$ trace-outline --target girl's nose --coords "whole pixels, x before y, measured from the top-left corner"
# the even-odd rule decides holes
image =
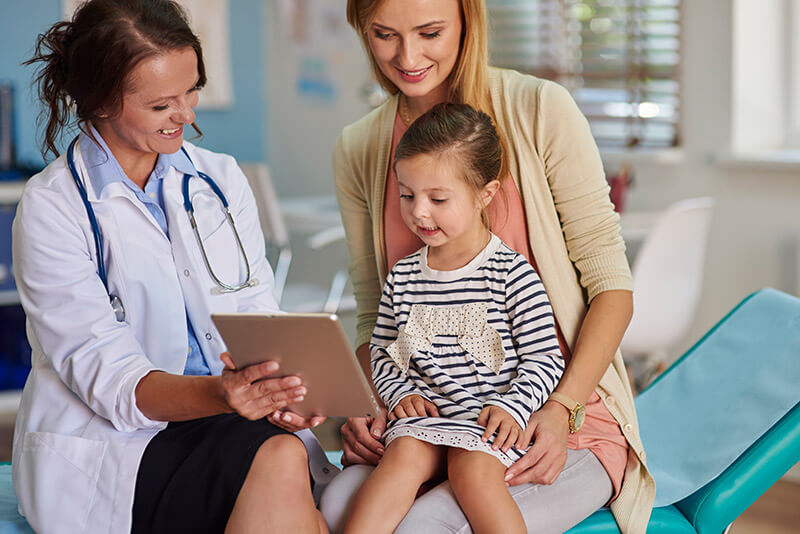
[[[421,219],[427,216],[428,212],[425,203],[419,201],[415,201],[412,207],[412,215],[417,219]]]

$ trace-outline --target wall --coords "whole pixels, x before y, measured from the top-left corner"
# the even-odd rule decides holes
[[[267,114],[266,99],[266,54],[265,31],[267,3],[260,0],[230,0],[230,27],[234,97],[232,109],[219,111],[202,110],[197,112],[197,122],[205,135],[195,143],[215,150],[229,153],[244,161],[264,161],[266,157]],[[32,54],[36,36],[62,17],[61,0],[0,0],[0,80],[12,80],[15,85],[17,148],[18,159],[22,162],[41,164],[35,122],[39,107],[31,87],[33,68],[19,65]]]
[[[637,158],[634,163],[636,183],[629,200],[628,209],[659,209],[678,199],[704,195],[713,195],[717,202],[710,233],[702,296],[693,327],[674,354],[682,353],[746,295],[762,287],[769,286],[797,295],[799,291],[796,241],[800,236],[800,166],[753,165],[723,162],[731,147],[732,61],[732,3],[728,0],[706,0],[702,2],[681,2],[684,10],[683,73],[682,71],[684,157],[677,163],[658,163],[653,159]]]

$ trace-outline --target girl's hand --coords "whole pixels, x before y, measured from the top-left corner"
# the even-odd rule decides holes
[[[511,446],[521,447],[523,433],[522,429],[510,414],[500,407],[490,405],[483,408],[478,417],[477,423],[487,428],[482,436],[482,441],[487,442],[494,433],[497,432],[497,436],[492,446],[494,450],[500,449],[504,452],[507,452]]]
[[[290,376],[279,378],[270,378],[278,369],[278,364],[272,360],[247,367],[241,370],[237,369],[228,353],[221,353],[220,358],[225,365],[221,379],[221,390],[220,394],[231,410],[250,420],[256,420],[266,417],[290,404],[302,401],[307,391],[300,378],[296,376]]]
[[[414,394],[403,397],[389,416],[389,420],[412,417],[423,417],[427,415],[435,417],[439,415],[438,410],[434,404],[420,395]]]
[[[386,427],[386,410],[382,410],[375,418],[369,417],[362,417],[348,418],[340,431],[342,437],[343,447],[342,464],[346,466],[358,464],[376,465],[384,452],[383,444],[379,441]]]
[[[544,406],[532,415],[523,436],[523,440],[526,445],[533,438],[533,444],[526,454],[506,470],[505,480],[511,487],[525,483],[544,484],[548,485],[553,483],[559,476],[565,464],[567,455],[568,419],[565,408],[556,402],[546,402]]]

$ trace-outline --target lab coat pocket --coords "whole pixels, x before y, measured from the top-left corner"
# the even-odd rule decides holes
[[[212,235],[217,232],[226,224],[227,218],[225,209],[218,197],[210,191],[202,190],[192,195],[192,202],[199,235],[204,241]]]
[[[86,530],[89,511],[93,502],[106,446],[105,442],[46,432],[28,432],[24,438],[20,475],[25,482],[16,484],[21,490],[18,497],[21,508],[36,532],[82,532]],[[58,526],[48,522],[53,510],[59,510]],[[69,505],[65,506],[64,495],[69,495]]]

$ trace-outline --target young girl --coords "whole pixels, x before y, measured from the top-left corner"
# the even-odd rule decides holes
[[[355,496],[346,532],[392,532],[411,506],[422,483],[446,474],[459,503],[475,532],[526,532],[524,521],[503,480],[506,468],[523,455],[530,441],[522,432],[532,412],[539,409],[554,389],[564,369],[549,301],[539,277],[529,263],[490,232],[484,210],[499,189],[503,165],[502,145],[489,117],[467,105],[440,103],[412,124],[397,146],[394,164],[399,183],[403,221],[427,246],[396,263],[385,284],[371,346],[371,362],[374,385],[391,413],[384,437],[386,450],[379,464]]]

